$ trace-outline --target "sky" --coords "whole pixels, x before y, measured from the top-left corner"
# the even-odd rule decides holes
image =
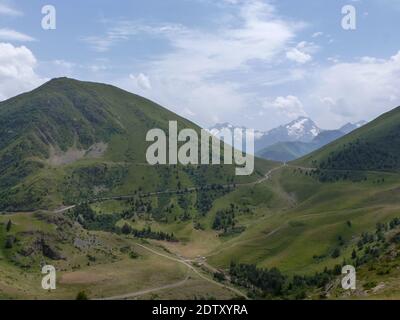
[[[204,127],[209,127],[217,123],[226,122],[259,130],[267,130],[302,116],[309,116],[322,128],[335,129],[348,122],[368,121],[400,105],[400,45],[398,33],[400,22],[400,1],[396,0],[150,0],[143,1],[135,0],[46,0],[0,0],[0,101],[30,90],[52,78],[65,76],[82,80],[109,83],[150,99]],[[41,13],[45,5],[52,5],[55,10],[55,29],[43,28],[42,21],[48,12]],[[348,12],[342,13],[343,7],[349,5],[355,9],[355,29],[344,29],[342,23]]]

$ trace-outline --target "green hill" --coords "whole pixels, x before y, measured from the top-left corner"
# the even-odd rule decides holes
[[[272,163],[258,160],[258,168],[252,177],[235,178],[233,166],[214,166],[190,168],[167,166],[152,167],[146,165],[145,154],[149,143],[144,140],[149,129],[158,128],[168,131],[168,121],[177,120],[179,128],[192,128],[199,131],[199,127],[189,121],[146,99],[109,85],[85,82],[64,78],[55,79],[32,91],[0,103],[0,209],[10,211],[43,209],[76,203],[90,198],[131,194],[135,192],[153,192],[168,189],[172,190],[209,184],[223,184],[254,180],[260,177]]]
[[[359,170],[396,171],[400,169],[400,150],[398,147],[400,143],[400,108],[396,108],[348,135],[295,162],[301,166],[316,167],[320,169],[335,170]]]

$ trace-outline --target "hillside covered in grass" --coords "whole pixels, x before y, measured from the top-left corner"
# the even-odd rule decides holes
[[[400,168],[400,107],[381,116],[375,120],[344,137],[335,141],[321,149],[295,162],[299,165],[329,170],[368,170],[391,171],[398,171]]]
[[[199,132],[200,128],[189,121],[146,99],[109,85],[79,81],[66,78],[55,79],[32,91],[0,103],[0,210],[10,211],[44,209],[73,204],[93,198],[131,194],[139,192],[154,192],[167,189],[174,190],[214,184],[224,184],[254,180],[262,176],[274,164],[259,160],[253,177],[236,178],[234,174],[234,166],[215,166],[183,168],[168,166],[155,167],[147,165],[145,155],[149,144],[145,138],[148,131],[154,128],[159,128],[168,132],[168,123],[173,120],[178,122],[178,129],[191,128]]]

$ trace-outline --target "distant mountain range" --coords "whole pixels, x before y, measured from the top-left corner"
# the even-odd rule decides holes
[[[349,123],[336,130],[324,130],[318,127],[312,119],[305,117],[301,117],[291,122],[268,131],[255,131],[255,153],[260,157],[271,160],[278,161],[289,161],[294,160],[314,151],[359,128],[368,122],[362,121],[355,123]],[[208,129],[214,136],[221,137],[222,130],[247,129],[244,127],[235,126],[229,123],[220,123]],[[239,146],[241,141],[237,141]]]

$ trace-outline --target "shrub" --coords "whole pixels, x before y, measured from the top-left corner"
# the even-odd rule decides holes
[[[78,292],[77,297],[76,295],[76,300],[89,300],[89,299],[85,291],[82,291]]]

